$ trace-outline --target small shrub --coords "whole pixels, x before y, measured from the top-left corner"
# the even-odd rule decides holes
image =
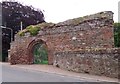
[[[34,26],[30,26],[27,28],[28,32],[30,32],[31,35],[34,36],[38,34],[39,28]]]

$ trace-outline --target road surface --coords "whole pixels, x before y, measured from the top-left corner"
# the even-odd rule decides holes
[[[78,77],[73,77],[60,75],[56,74],[43,72],[32,70],[27,70],[19,68],[14,68],[6,65],[2,65],[2,82],[87,82],[85,80],[77,78]]]

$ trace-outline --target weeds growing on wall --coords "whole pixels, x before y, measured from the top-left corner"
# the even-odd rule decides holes
[[[33,36],[37,35],[40,30],[45,28],[52,27],[56,24],[52,23],[44,23],[46,22],[36,25],[31,25],[29,26],[25,29],[17,33],[21,36],[25,36],[25,33],[29,32],[31,36]]]
[[[27,29],[29,33],[30,31],[30,35],[34,36],[38,34],[39,28],[34,26],[28,26]]]
[[[19,32],[18,34],[21,36],[24,36],[25,34],[25,33],[29,32],[31,36],[33,36],[37,35],[39,30],[40,30],[40,28],[32,25],[29,26],[25,29],[24,30]]]

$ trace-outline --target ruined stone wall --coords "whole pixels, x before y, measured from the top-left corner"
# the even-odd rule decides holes
[[[15,41],[11,43],[10,56],[10,63],[13,64],[33,64],[34,57],[33,56],[33,52],[32,50],[35,44],[40,42],[41,41],[45,42],[46,46],[47,44],[48,58],[49,64],[54,64],[54,66],[56,66],[72,71],[86,73],[92,74],[101,75],[112,77],[118,77],[118,69],[120,69],[118,65],[119,64],[118,62],[120,58],[120,49],[115,49],[114,46],[113,24],[113,13],[109,11],[104,11],[106,12],[102,12],[95,14],[91,15],[73,19],[62,22],[59,23],[52,26],[48,26],[44,28],[42,28],[36,36],[31,36],[29,32],[25,33],[25,36],[19,36],[18,33],[15,37]]]
[[[40,39],[44,41],[47,45],[48,49],[49,60],[49,64],[52,64],[53,62],[54,53],[62,51],[74,51],[82,49],[91,48],[112,48],[114,47],[114,43],[113,26],[113,13],[109,11],[105,11],[107,12],[102,12],[95,14],[78,18],[73,19],[58,23],[51,27],[42,28],[36,36],[30,36],[30,33],[25,33],[25,36],[21,36],[17,35],[16,34],[15,41],[11,43],[11,53],[10,51],[11,59],[11,64],[19,64],[17,63],[24,64],[31,64],[33,60],[31,48],[34,46],[37,40],[39,41]],[[31,42],[33,42],[32,46],[31,46],[29,50],[29,44],[30,46]]]
[[[96,75],[105,76],[111,77],[118,78],[118,75],[120,78],[120,72],[119,74],[120,66],[120,62],[119,64],[120,56],[120,49],[115,48],[109,49],[101,49],[98,48],[94,49],[90,49],[75,51],[67,51],[59,52],[55,53],[54,62],[54,66],[60,67],[60,68],[80,73],[84,73]]]
[[[53,26],[43,28],[39,31],[38,35],[34,36],[30,36],[30,33],[25,33],[25,36],[21,36],[17,35],[16,34],[15,41],[11,43],[11,50],[10,54],[11,58],[11,64],[16,64],[20,63],[25,64],[31,64],[33,60],[32,53],[31,49],[35,45],[36,41],[42,40],[47,44],[49,57],[49,64],[52,64],[53,62],[54,53],[62,51],[74,51],[89,48],[112,48],[114,47],[113,22],[113,13],[109,11],[104,11],[106,12],[102,12],[95,14],[78,18],[73,19],[58,23]],[[33,46],[31,46],[32,44]]]
[[[51,28],[46,28],[40,31],[39,36],[42,36],[47,38],[46,42],[49,42],[50,46],[54,47],[55,51],[59,51],[76,50],[87,48],[97,48],[95,47],[104,48],[112,48],[114,47],[114,43],[113,26],[113,13],[111,12],[102,12],[100,13],[88,16],[77,18],[65,21],[57,24]]]

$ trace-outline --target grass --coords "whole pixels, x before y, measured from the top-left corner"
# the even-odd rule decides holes
[[[48,61],[42,61],[41,64],[48,64]]]
[[[44,61],[38,62],[40,61],[38,61],[33,64],[48,64],[48,61],[42,60]]]

